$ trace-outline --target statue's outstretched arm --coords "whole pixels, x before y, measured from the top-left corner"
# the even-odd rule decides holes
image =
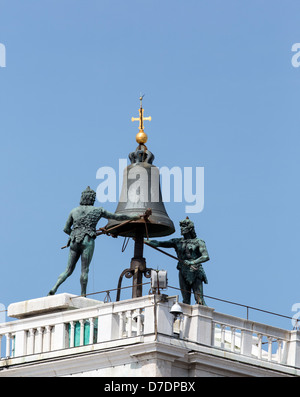
[[[107,219],[113,219],[118,221],[135,220],[141,219],[139,215],[124,215],[112,213],[108,211],[103,209],[102,212],[101,216]]]
[[[176,240],[178,239],[171,239],[169,240],[164,241],[152,240],[148,240],[147,243],[148,243],[154,247],[174,248],[176,248]]]

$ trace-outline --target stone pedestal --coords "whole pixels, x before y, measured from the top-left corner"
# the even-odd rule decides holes
[[[90,307],[104,303],[100,301],[87,298],[66,293],[61,293],[63,294],[54,295],[10,304],[8,307],[8,316],[13,318],[22,319],[42,315],[59,312],[67,310],[71,310]]]

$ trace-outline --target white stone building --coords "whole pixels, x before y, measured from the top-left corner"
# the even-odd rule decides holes
[[[177,298],[160,295],[153,295],[117,302],[104,303],[99,301],[67,294],[52,296],[11,304],[8,308],[8,316],[17,318],[17,320],[0,324],[0,337],[2,344],[0,364],[0,377],[62,376],[135,377],[168,377],[235,376],[279,377],[300,376],[300,334],[298,330],[290,331],[216,312],[213,308],[196,305],[180,304],[183,314],[174,321],[174,316],[170,311]]]

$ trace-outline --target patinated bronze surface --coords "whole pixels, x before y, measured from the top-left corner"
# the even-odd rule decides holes
[[[154,247],[174,248],[177,254],[178,259],[179,259],[177,267],[179,271],[179,282],[184,304],[185,303],[190,304],[191,300],[191,291],[193,291],[196,302],[202,305],[206,305],[203,295],[203,283],[208,283],[207,278],[204,270],[202,264],[210,259],[207,250],[205,242],[197,237],[193,222],[187,218],[180,222],[181,233],[183,237],[181,238],[175,238],[165,241],[150,240],[146,242]]]
[[[113,220],[108,222],[107,227],[110,231],[113,227],[115,235],[126,237],[132,237],[134,240],[134,255],[131,260],[130,267],[124,270],[119,277],[117,300],[120,300],[121,285],[123,276],[133,279],[132,294],[133,298],[142,296],[142,277],[150,278],[151,268],[146,268],[146,261],[143,255],[144,241],[144,237],[148,238],[166,236],[172,234],[175,230],[173,223],[166,211],[162,198],[160,186],[159,169],[152,164],[154,160],[154,155],[146,146],[147,136],[144,130],[144,120],[150,121],[152,117],[144,117],[144,110],[142,106],[143,96],[140,96],[140,101],[139,118],[132,118],[132,121],[139,121],[139,132],[136,136],[136,141],[139,144],[135,151],[129,154],[129,158],[131,163],[124,171],[123,184],[118,205],[115,214],[130,214],[137,211],[146,214],[140,221],[133,224],[121,224]]]
[[[66,223],[64,230],[64,232],[70,236],[67,246],[70,246],[70,250],[67,267],[65,271],[61,273],[54,287],[50,290],[48,295],[52,295],[55,294],[59,286],[72,274],[80,257],[81,259],[81,275],[80,279],[81,287],[81,295],[86,296],[89,268],[93,255],[95,243],[95,239],[97,235],[96,228],[97,223],[101,218],[112,219],[119,221],[132,220],[137,220],[141,218],[135,214],[128,215],[111,213],[100,207],[94,207],[96,192],[88,187],[85,191],[83,191],[81,196],[80,205],[71,211]]]

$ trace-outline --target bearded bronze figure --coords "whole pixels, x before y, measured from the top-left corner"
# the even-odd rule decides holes
[[[191,292],[193,291],[196,303],[203,305],[206,305],[203,295],[203,283],[207,284],[208,283],[206,275],[204,270],[202,264],[210,259],[208,253],[205,242],[197,237],[194,226],[194,224],[188,217],[180,222],[180,227],[183,238],[175,238],[165,241],[149,240],[148,243],[154,247],[174,248],[177,254],[179,261],[177,267],[179,271],[179,283],[183,299],[183,303],[190,304],[191,300]]]

